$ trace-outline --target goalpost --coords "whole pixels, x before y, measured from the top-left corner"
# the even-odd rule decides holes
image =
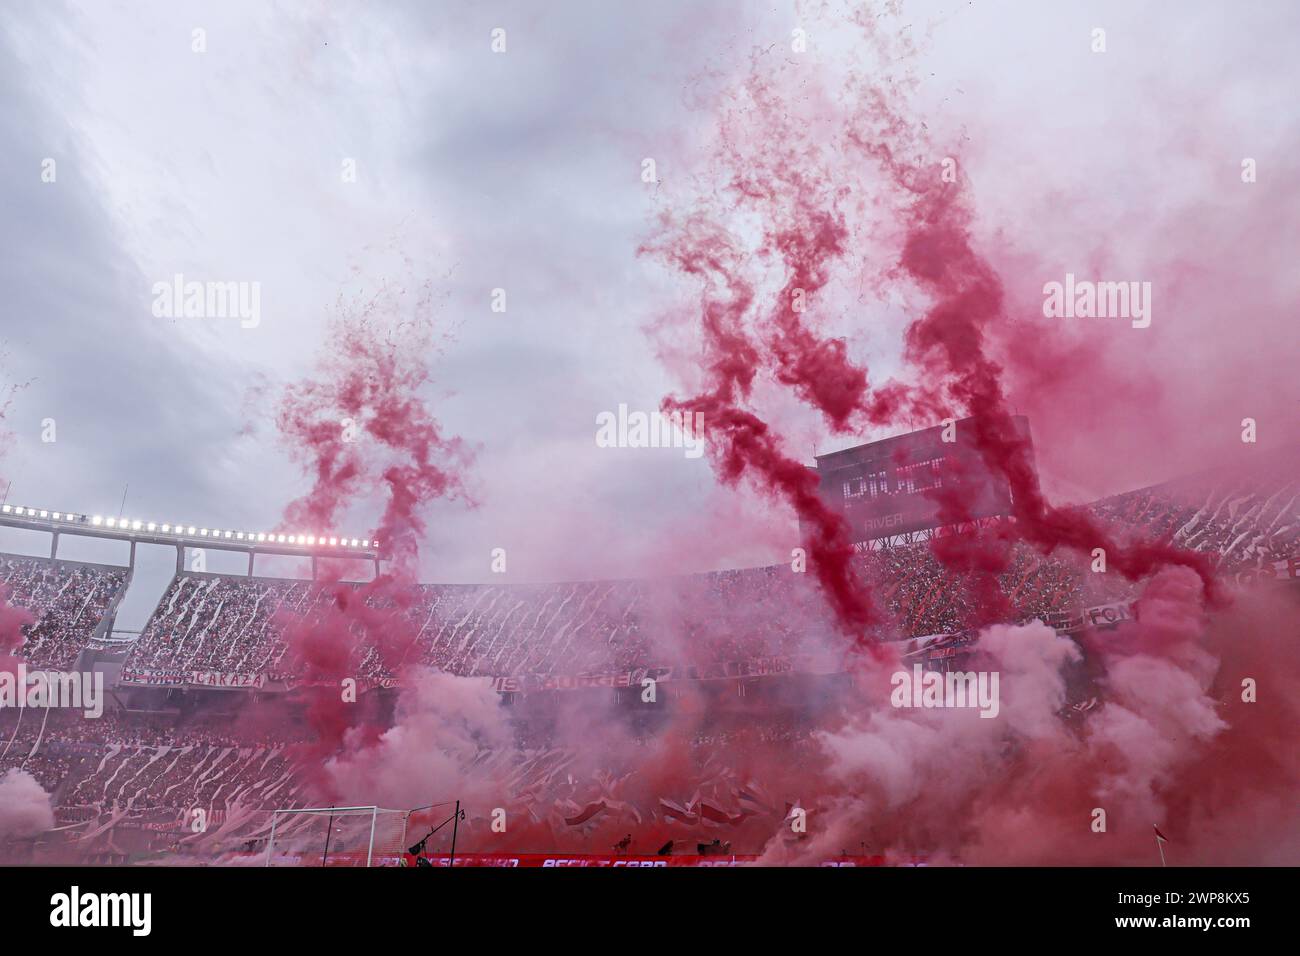
[[[393,810],[372,806],[279,809],[273,812],[270,833],[268,838],[266,866],[377,866],[400,865],[405,847],[409,811]]]

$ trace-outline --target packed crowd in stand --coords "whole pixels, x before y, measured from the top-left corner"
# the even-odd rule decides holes
[[[359,640],[353,671],[362,678],[388,678],[416,661],[460,674],[523,677],[626,672],[644,667],[794,656],[809,650],[809,636],[828,633],[832,625],[811,576],[779,566],[718,572],[661,581],[605,581],[542,585],[422,585],[407,609],[389,608],[395,632],[410,636],[401,660],[384,659],[371,641]],[[126,660],[135,671],[210,672],[253,675],[292,675],[299,667],[285,645],[286,620],[317,621],[334,607],[333,587],[303,581],[183,574],[174,578]],[[1090,510],[1113,526],[1212,554],[1226,572],[1300,552],[1300,484],[1283,476],[1274,481],[1232,482],[1200,488],[1172,486],[1138,491],[1099,501]],[[31,667],[70,669],[127,583],[127,569],[0,555],[0,591],[7,603],[32,615],[19,653]],[[978,592],[969,579],[945,570],[926,541],[873,550],[859,555],[859,571],[891,619],[890,630],[900,637],[953,632],[976,617]],[[1093,575],[1075,556],[1044,557],[1024,547],[1016,547],[1010,568],[998,581],[1017,619],[1045,618],[1087,605],[1128,598],[1134,586],[1110,576]]]
[[[51,796],[59,824],[123,818],[137,824],[153,822],[183,828],[183,814],[199,807],[208,818],[220,819],[241,806],[260,813],[266,806],[288,804],[303,785],[295,769],[296,748],[310,734],[285,725],[267,726],[250,733],[246,725],[237,730],[227,716],[176,723],[175,718],[130,716],[109,709],[99,718],[86,718],[75,712],[57,714],[53,720],[42,720],[43,713],[20,715],[8,711],[0,722],[0,776],[13,767],[28,772]]]
[[[23,721],[8,713],[0,721],[0,776],[13,767],[30,773],[51,796],[57,826],[69,828],[59,839],[89,848],[105,846],[121,828],[154,833],[151,846],[221,852],[264,848],[271,809],[314,803],[304,727],[277,725],[276,740],[231,737],[222,733],[223,717],[189,718],[167,731],[164,719],[110,712],[98,720],[60,713],[51,722]],[[653,795],[622,793],[647,748],[655,745],[655,734],[629,734],[623,750],[604,754],[595,765],[584,752],[556,744],[545,727],[519,721],[514,745],[481,750],[468,771],[477,780],[506,782],[501,799],[514,812],[565,829],[565,820],[596,799],[608,802],[610,811],[650,817],[659,812]],[[696,771],[690,792],[662,794],[687,809],[701,797],[732,813],[743,781],[722,754],[730,747],[786,746],[809,735],[812,723],[786,708],[761,717],[723,718],[686,738]]]
[[[832,629],[828,613],[810,576],[775,566],[656,581],[587,582],[552,585],[423,585],[409,608],[385,608],[373,597],[370,603],[392,615],[391,633],[408,636],[410,646],[402,660],[384,660],[376,648],[362,640],[351,673],[371,679],[392,676],[408,664],[421,663],[459,674],[525,677],[626,672],[643,667],[737,661],[790,656],[815,650],[809,635],[824,635]],[[149,671],[292,674],[297,669],[282,634],[286,613],[310,623],[333,610],[337,585],[316,586],[312,582],[183,575],[175,578],[128,658],[127,668]],[[859,571],[880,593],[901,637],[958,630],[970,617],[972,599],[965,581],[946,572],[925,544],[861,554]],[[1001,583],[1023,618],[1067,609],[1079,598],[1079,576],[1063,561],[1041,561],[1023,549]]]
[[[129,654],[127,664],[133,668],[172,670],[202,670],[239,673],[263,673],[274,668],[283,651],[283,642],[276,620],[277,614],[309,613],[314,603],[328,598],[309,582],[203,575],[179,575],[174,578]]]
[[[24,640],[17,652],[28,666],[61,670],[71,669],[82,649],[86,646],[99,623],[126,587],[128,576],[127,568],[56,561],[41,558],[0,555],[0,602],[29,613],[33,620],[20,628]]]
[[[784,565],[651,581],[591,582],[556,585],[424,585],[410,607],[386,609],[413,638],[404,661],[387,661],[362,641],[357,661],[360,674],[382,677],[416,661],[468,675],[541,675],[630,670],[659,663],[729,661],[797,655],[830,626],[812,575],[797,575]],[[210,823],[211,846],[229,846],[230,839],[264,847],[267,810],[297,804],[310,796],[301,758],[312,735],[301,723],[236,719],[241,694],[219,698],[226,710],[147,715],[108,710],[100,720],[0,713],[0,773],[20,766],[52,794],[58,823],[89,842],[121,825],[155,830],[189,846],[205,839],[188,831],[189,815],[199,808]],[[309,582],[183,574],[174,579],[125,663],[140,669],[205,670],[234,673],[291,672],[295,665],[283,639],[286,614],[309,622],[332,607],[333,592]],[[1178,497],[1147,490],[1103,500],[1092,510],[1121,529],[1167,537],[1184,546],[1213,554],[1223,572],[1295,555],[1300,548],[1300,486],[1288,481],[1265,489],[1231,486]],[[695,814],[691,794],[664,795],[676,808],[623,804],[616,783],[630,772],[624,766],[574,776],[581,755],[555,748],[554,727],[520,724],[517,749],[485,755],[478,768],[485,774],[501,761],[511,765],[518,811],[561,827],[598,799],[613,812]],[[972,618],[979,595],[970,582],[945,570],[926,541],[863,552],[858,566],[902,636],[960,631]],[[1137,588],[1111,575],[1093,575],[1076,556],[1047,557],[1018,546],[998,584],[1017,618],[1050,617],[1129,596]],[[738,812],[742,784],[719,755],[751,746],[785,746],[806,736],[815,723],[805,715],[772,713],[761,719],[712,720],[692,731],[705,796],[723,813]],[[0,559],[15,595],[39,595],[40,621],[76,621],[78,607],[91,631],[125,581],[125,571],[71,566],[56,569],[36,559]],[[54,641],[47,635],[27,649],[48,659],[73,660],[85,636]],[[659,725],[629,723],[629,742],[653,746]]]
[[[812,577],[781,565],[652,581],[605,581],[542,585],[423,585],[406,609],[390,608],[392,632],[406,636],[402,658],[385,660],[373,644],[360,639],[353,672],[364,678],[390,677],[416,661],[458,674],[523,677],[627,672],[641,667],[749,660],[807,653],[833,626]],[[174,579],[128,659],[128,666],[144,670],[293,674],[298,666],[283,641],[286,615],[310,622],[333,610],[337,585],[319,586],[309,582],[183,574]],[[1225,571],[1293,553],[1300,547],[1299,484],[1285,479],[1262,487],[1232,483],[1192,492],[1149,489],[1099,501],[1092,512],[1129,533],[1169,538],[1184,547],[1212,553]],[[858,569],[892,620],[887,630],[898,638],[955,632],[976,619],[981,591],[972,578],[946,571],[927,542],[871,550],[858,556]],[[1043,556],[1022,545],[1014,548],[1010,567],[997,581],[1015,620],[1048,619],[1088,605],[1129,598],[1135,586],[1112,575],[1094,575],[1076,555]]]
[[[1213,485],[1207,489],[1177,486],[1146,489],[1101,500],[1092,509],[1103,520],[1152,536],[1165,537],[1185,548],[1216,555],[1220,570],[1230,571],[1268,561],[1287,559],[1300,551],[1300,482],[1284,473]]]
[[[778,565],[653,580],[601,581],[540,585],[422,585],[400,605],[380,588],[366,600],[388,639],[380,645],[357,632],[350,671],[360,678],[390,678],[419,663],[462,675],[537,678],[628,673],[642,668],[795,658],[824,648],[834,628],[813,575]],[[270,810],[313,799],[305,758],[315,736],[282,694],[250,698],[245,692],[168,691],[164,712],[128,712],[112,701],[100,719],[85,719],[79,712],[0,710],[0,776],[15,768],[31,774],[50,795],[62,839],[119,853],[113,839],[119,828],[155,834],[168,848],[214,852],[264,847]],[[135,643],[117,641],[100,627],[130,582],[129,569],[0,554],[0,608],[22,609],[20,657],[31,668],[71,669],[87,645],[123,661],[124,671],[137,673],[261,675],[276,684],[303,671],[286,639],[286,629],[300,624],[306,634],[335,610],[342,585],[203,574],[176,575]],[[599,802],[597,821],[614,815],[689,820],[753,812],[756,789],[733,770],[728,755],[755,747],[777,747],[793,761],[812,748],[794,746],[818,725],[814,714],[758,706],[761,690],[754,689],[750,709],[729,715],[723,709],[687,730],[696,769],[690,794],[626,795],[623,782],[635,779],[636,750],[655,746],[664,723],[633,714],[625,727],[631,751],[604,767],[584,766],[582,754],[562,748],[554,721],[514,716],[516,746],[482,754],[473,772],[511,780],[510,811],[564,830]],[[1088,510],[1121,535],[1159,538],[1207,554],[1224,575],[1300,556],[1300,484],[1287,467],[1248,481],[1183,481],[1100,500]],[[962,632],[980,617],[989,583],[947,570],[929,541],[914,540],[860,552],[856,569],[887,618],[881,636],[901,638]],[[1142,583],[1090,572],[1085,555],[1040,553],[1014,545],[1008,567],[995,581],[1012,620],[1056,620],[1090,606],[1133,598]],[[203,815],[205,829],[192,828],[195,810]],[[267,719],[267,705],[290,718]]]

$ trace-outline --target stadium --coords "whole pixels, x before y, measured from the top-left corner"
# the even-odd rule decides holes
[[[318,561],[372,568],[371,582],[383,579],[380,541],[211,529],[4,504],[0,525],[49,533],[49,558],[0,555],[0,579],[8,604],[29,616],[17,658],[28,670],[102,674],[107,693],[101,717],[47,707],[4,711],[0,771],[25,770],[51,795],[55,827],[6,847],[21,862],[368,865],[713,865],[751,862],[797,811],[800,754],[856,691],[852,664],[832,653],[833,618],[807,578],[780,564],[675,578],[524,585],[413,585],[400,602],[360,581],[319,580]],[[384,729],[394,726],[399,690],[413,668],[479,681],[509,713],[509,739],[473,745],[440,804],[396,808],[324,806],[310,712],[315,694],[339,685],[294,652],[288,631],[316,627],[337,611],[342,593],[364,602],[375,617],[356,629],[342,673],[352,680],[355,709]],[[822,474],[822,488],[842,488],[842,507],[857,514],[856,571],[889,601],[882,638],[897,642],[900,661],[940,673],[962,670],[975,642],[980,601],[973,578],[943,568],[931,547],[933,540],[996,535],[1011,518],[1006,490],[980,495],[990,505],[965,526],[940,526],[923,497],[954,471],[928,447],[934,431],[907,435],[903,453],[927,464],[924,484],[899,459],[898,439],[858,448],[851,467],[840,454]],[[1300,572],[1300,485],[1292,461],[1280,460],[1249,475],[1201,474],[1097,501],[1088,508],[1096,519],[1203,554],[1232,588],[1283,588],[1293,601]],[[1042,622],[1075,641],[1097,630],[1120,630],[1137,618],[1138,584],[1088,570],[1087,561],[1038,555],[1021,544],[997,582],[1010,612],[1004,623]],[[131,585],[136,546],[174,546],[177,570],[138,636],[115,631],[115,610]],[[58,540],[72,534],[127,541],[131,560],[125,567],[63,561]],[[1103,705],[1085,655],[1072,667],[1059,715],[1067,723]],[[620,742],[603,753],[577,750],[564,726],[574,713],[620,724]],[[683,743],[687,762],[667,781],[636,779],[659,738]],[[244,576],[190,571],[186,556],[199,549],[230,549],[249,556]],[[270,553],[297,555],[310,578],[259,577],[255,558]],[[906,862],[860,841],[822,862],[858,866]],[[872,514],[909,509],[909,530],[871,538]],[[757,778],[746,764],[758,753],[780,756],[781,773]],[[435,834],[416,856],[407,851],[428,828]],[[371,627],[405,640],[366,640]]]
[[[604,4],[595,1],[53,3],[9,5],[0,19],[0,482],[0,872],[16,932],[82,929],[192,941],[198,932],[304,943],[487,931],[520,941],[604,937],[673,941],[849,925],[941,945],[1146,927],[1214,930],[1267,922],[1300,851],[1300,422],[1294,250],[1300,246],[1300,126],[1293,121],[1300,8],[1269,0],[1225,17],[1212,0],[1056,4],[881,0]]]

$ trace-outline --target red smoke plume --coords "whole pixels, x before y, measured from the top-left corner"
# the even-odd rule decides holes
[[[459,438],[446,436],[427,403],[435,346],[431,287],[427,282],[413,290],[386,285],[361,303],[342,303],[313,374],[286,388],[276,416],[279,430],[312,479],[311,489],[287,508],[283,526],[327,536],[358,503],[369,503],[376,487],[383,491],[383,511],[373,536],[388,566],[360,588],[339,582],[347,571],[364,572],[363,562],[331,562],[318,586],[333,592],[324,612],[305,619],[283,609],[279,616],[292,659],[301,664],[321,754],[333,754],[348,729],[362,721],[356,701],[368,680],[399,667],[414,642],[414,631],[404,615],[418,597],[419,545],[425,534],[424,508],[439,497],[468,499],[461,476],[472,455]],[[355,693],[344,699],[343,681],[355,681]]]
[[[327,535],[349,508],[378,485],[385,491],[384,510],[376,533],[388,559],[399,568],[413,572],[417,546],[425,530],[422,508],[436,498],[465,497],[459,471],[469,462],[469,453],[461,439],[445,436],[422,393],[431,387],[431,359],[435,349],[431,287],[427,282],[413,291],[387,286],[362,303],[342,303],[313,375],[286,388],[276,416],[279,430],[313,480],[309,491],[286,508],[285,525]]]
[[[1283,627],[1268,627],[1270,594],[1246,599],[1207,618],[1204,600],[1217,594],[1207,558],[1156,541],[1128,540],[1087,512],[1047,502],[1025,442],[1013,428],[1008,379],[1024,382],[1034,364],[1069,347],[1045,327],[1010,350],[1004,280],[977,248],[973,199],[964,180],[944,181],[923,124],[905,119],[907,79],[855,71],[832,95],[798,69],[758,59],[723,115],[711,172],[719,188],[665,215],[644,249],[702,285],[697,321],[703,358],[698,388],[664,400],[664,410],[702,413],[719,477],[728,484],[750,479],[794,510],[804,525],[814,572],[843,633],[861,641],[885,618],[858,575],[847,526],[819,497],[815,475],[787,451],[776,423],[762,417],[759,391],[773,382],[816,411],[834,434],[970,413],[981,458],[1013,490],[1016,521],[993,534],[939,539],[934,550],[943,565],[972,579],[980,624],[1004,619],[1009,605],[995,577],[1009,568],[1015,540],[1045,552],[1106,550],[1109,567],[1132,580],[1148,579],[1139,622],[1079,645],[1041,624],[988,626],[979,637],[972,664],[1003,675],[1002,717],[987,721],[974,712],[902,710],[889,706],[889,679],[903,664],[894,644],[854,660],[854,697],[835,727],[805,751],[744,732],[712,750],[690,746],[703,727],[685,686],[666,729],[638,742],[592,711],[556,734],[560,746],[524,753],[513,746],[502,708],[484,681],[411,673],[394,726],[381,732],[336,698],[338,681],[363,670],[357,654],[373,647],[389,665],[402,659],[412,634],[400,615],[414,576],[386,577],[362,590],[339,589],[327,619],[290,626],[290,644],[324,685],[314,717],[332,757],[322,784],[332,794],[365,803],[383,799],[404,805],[469,794],[479,814],[467,824],[478,850],[553,846],[556,831],[585,849],[605,849],[631,831],[638,851],[710,824],[742,846],[766,845],[766,862],[809,863],[866,843],[871,851],[977,863],[1140,862],[1153,856],[1148,827],[1157,822],[1194,862],[1264,859],[1274,845],[1293,853],[1297,829],[1286,799],[1300,781],[1293,744],[1294,705],[1252,705],[1239,698],[1240,680],[1261,674],[1296,636],[1294,607],[1281,611]],[[428,415],[427,441],[401,445],[411,389],[374,392],[373,370],[385,368],[392,354],[346,334],[318,380],[291,389],[280,421],[287,436],[304,443],[316,484],[286,520],[328,525],[377,474],[358,450],[339,444],[339,415],[375,424],[373,437],[408,463],[383,475],[400,518],[380,538],[399,540],[421,501],[462,490],[434,461],[451,450]],[[827,333],[845,278],[874,294],[901,287],[920,302],[902,336],[904,370],[879,383],[851,356],[849,339]],[[1068,711],[1071,673],[1091,666],[1098,700],[1087,711]],[[1268,692],[1289,702],[1300,690],[1294,666],[1271,668]],[[969,515],[970,501],[949,493],[939,504],[953,523]],[[783,822],[797,804],[815,821],[802,837]],[[485,827],[486,810],[501,807],[512,822],[500,837]],[[388,429],[366,415],[377,405],[401,409]],[[862,21],[870,48],[890,46],[882,30]],[[424,384],[420,370],[405,369],[393,381]],[[1097,808],[1106,811],[1106,829],[1091,827]],[[1230,781],[1216,774],[1226,762],[1239,771]]]
[[[970,577],[980,600],[974,625],[1004,619],[1009,607],[995,576],[1010,568],[1012,541],[1024,541],[1043,553],[1104,551],[1108,568],[1135,582],[1154,577],[1143,598],[1143,620],[1095,647],[1091,665],[1101,671],[1101,706],[1075,731],[1060,719],[1067,669],[1079,656],[1073,644],[1042,627],[992,627],[979,640],[986,665],[1001,670],[1013,692],[1010,721],[906,715],[872,704],[888,697],[880,686],[896,665],[885,651],[860,662],[861,712],[827,742],[828,764],[803,778],[806,790],[820,795],[823,826],[807,845],[779,838],[769,846],[768,861],[809,862],[835,854],[865,832],[875,846],[942,854],[973,862],[1140,861],[1150,854],[1139,840],[1178,806],[1181,820],[1215,815],[1245,823],[1261,794],[1292,853],[1297,829],[1281,798],[1297,781],[1292,735],[1282,729],[1290,706],[1240,712],[1269,726],[1246,785],[1222,785],[1217,812],[1201,800],[1217,754],[1245,738],[1218,712],[1234,695],[1217,687],[1233,654],[1207,637],[1225,625],[1207,622],[1202,599],[1218,603],[1224,593],[1213,573],[1213,557],[1113,529],[1082,508],[1053,506],[1041,488],[1028,443],[1014,427],[1007,380],[1052,389],[1034,369],[1073,349],[1057,330],[1037,323],[1015,343],[1002,278],[976,246],[971,193],[964,179],[945,180],[925,123],[907,118],[910,77],[890,75],[892,56],[819,87],[815,65],[757,55],[743,85],[725,97],[707,189],[661,219],[658,233],[643,249],[704,285],[698,312],[704,388],[691,398],[669,397],[664,406],[703,412],[717,472],[728,483],[751,475],[810,526],[813,566],[844,631],[860,637],[874,605],[854,573],[845,527],[795,477],[799,465],[780,452],[781,438],[752,401],[759,381],[786,386],[836,433],[927,418],[973,416],[971,439],[986,466],[1012,489],[1014,520],[993,533],[936,539],[933,552],[945,567]],[[873,292],[901,286],[924,301],[903,335],[904,376],[878,385],[849,355],[848,341],[820,330],[835,309],[834,284],[848,279]],[[1187,859],[1250,858],[1251,850],[1190,833]],[[1123,842],[1089,840],[1088,813],[1106,807]],[[869,48],[899,51],[873,17],[857,16]],[[939,506],[951,523],[970,518],[971,501],[946,489]],[[1289,668],[1276,687],[1285,696],[1300,687]],[[1093,363],[1095,390],[1110,390],[1104,365]],[[1251,633],[1255,647],[1274,646],[1274,633]],[[865,226],[883,208],[887,223],[874,235]]]
[[[663,405],[703,413],[719,476],[731,484],[747,474],[792,507],[808,530],[812,565],[845,632],[858,637],[879,618],[851,564],[852,551],[845,523],[819,500],[811,473],[780,450],[780,439],[749,403],[756,379],[768,379],[787,386],[837,433],[907,422],[915,414],[937,419],[957,413],[974,416],[972,442],[991,473],[1011,489],[1015,522],[992,536],[939,542],[934,551],[947,568],[974,574],[986,599],[981,620],[998,620],[1006,610],[993,576],[1009,568],[1008,538],[1026,541],[1044,553],[1104,549],[1109,567],[1134,581],[1170,565],[1190,566],[1213,594],[1211,567],[1206,557],[1157,541],[1121,539],[1082,509],[1052,506],[1043,495],[1027,438],[1016,432],[992,333],[1008,322],[1001,278],[974,246],[969,193],[963,179],[947,180],[940,166],[916,158],[939,155],[923,123],[906,119],[908,79],[859,66],[831,94],[809,80],[810,65],[755,55],[743,87],[732,92],[719,124],[711,175],[719,187],[698,197],[686,214],[663,214],[657,236],[642,248],[704,284],[699,311],[706,390],[690,398],[668,398]],[[858,281],[879,290],[901,282],[922,293],[929,306],[905,328],[903,354],[913,379],[871,386],[866,368],[850,359],[846,339],[823,334],[816,325],[828,285],[859,267]],[[874,244],[862,231],[862,209],[888,209],[888,231],[897,235],[896,260],[870,264]],[[942,512],[953,523],[971,519],[975,484],[941,493]],[[1041,327],[1029,344],[1013,354],[1014,361],[1032,366],[1053,348],[1053,330]],[[892,40],[873,16],[861,12],[854,17],[868,48],[889,51]],[[906,60],[913,47],[905,40],[896,51]]]
[[[0,662],[7,655],[14,654],[26,640],[21,629],[34,623],[34,617],[27,609],[9,604],[10,588],[6,585],[0,583]]]

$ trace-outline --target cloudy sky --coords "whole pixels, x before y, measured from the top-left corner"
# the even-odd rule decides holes
[[[435,580],[485,580],[491,548],[507,547],[515,580],[692,570],[769,561],[793,532],[791,518],[749,494],[719,488],[706,461],[671,450],[596,449],[594,416],[621,403],[648,410],[681,384],[658,358],[647,328],[684,296],[682,282],[636,252],[665,196],[686,177],[714,130],[699,94],[741,74],[755,50],[786,46],[802,15],[792,3],[678,3],[26,3],[0,2],[0,280],[0,383],[13,386],[1,469],[11,503],[116,515],[166,521],[249,528],[272,527],[305,484],[274,430],[274,396],[310,370],[339,297],[391,282],[431,281],[443,347],[430,356],[438,388],[427,397],[445,427],[477,449],[467,480],[478,507],[450,503],[432,508],[425,574]],[[1181,162],[1210,152],[1233,176],[1242,155],[1283,156],[1294,140],[1296,8],[1264,2],[1228,13],[1220,3],[948,3],[903,4],[925,46],[917,70],[939,126],[965,130],[990,236],[1033,223],[1046,242],[1085,258],[1105,236],[1140,245],[1144,229],[1179,230],[1205,184]],[[155,317],[153,284],[175,276],[261,284],[260,322]],[[139,626],[170,572],[173,555],[149,548],[123,625]],[[845,445],[794,419],[788,438],[806,456]],[[890,352],[863,329],[845,329],[854,351],[890,368]],[[64,556],[121,562],[124,546],[67,543]],[[1168,476],[1119,474],[1113,487],[1060,485],[1082,497]],[[40,552],[42,541],[5,531],[0,549]],[[1132,216],[1133,197],[1156,194],[1164,216]],[[1102,25],[1111,46],[1103,60],[1088,51],[1090,30]],[[1064,202],[1083,182],[1097,201],[1084,213]],[[838,37],[812,30],[810,56],[829,55]],[[378,505],[358,501],[356,534],[368,533]],[[643,158],[656,158],[660,188],[641,181]],[[494,288],[507,289],[507,311],[491,311]],[[1205,360],[1184,334],[1188,364]],[[505,51],[492,50],[495,29],[505,30]],[[1215,232],[1225,247],[1247,232]],[[212,556],[209,570],[243,567]]]

